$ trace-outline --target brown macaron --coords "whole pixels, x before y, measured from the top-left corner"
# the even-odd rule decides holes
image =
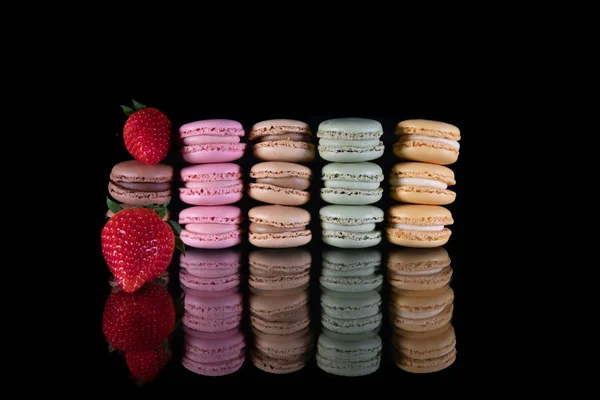
[[[249,239],[250,243],[257,247],[270,248],[281,248],[296,247],[304,245],[310,242],[312,238],[311,232],[307,227],[310,222],[310,213],[302,208],[276,205],[270,205],[268,206],[258,206],[249,210],[248,217],[250,221],[249,230]]]
[[[112,169],[110,176],[111,181],[108,186],[109,194],[117,201],[127,204],[136,205],[163,204],[171,199],[171,183],[173,179],[173,167],[165,164],[144,164],[136,160],[130,160],[116,164]]]
[[[310,198],[310,194],[307,190],[310,186],[312,174],[311,169],[305,166],[298,164],[286,162],[264,162],[255,165],[251,168],[250,177],[255,179],[255,183],[250,183],[248,191],[249,196],[256,200],[271,204],[276,204],[290,206],[299,206],[307,203]]]
[[[392,168],[389,181],[390,185],[390,194],[393,199],[401,202],[408,203],[432,205],[445,205],[450,204],[456,199],[456,193],[446,188],[456,183],[454,176],[454,172],[449,168],[439,165],[427,163],[409,162],[395,164]]]
[[[393,206],[388,211],[388,226],[386,229],[386,235],[389,242],[395,244],[408,247],[423,248],[438,247],[447,243],[452,232],[444,225],[450,225],[454,222],[450,211],[443,207],[439,206],[402,204]]]
[[[259,289],[260,293],[267,291],[280,291],[302,287],[309,283],[312,258],[310,252],[303,248],[293,248],[291,249],[271,249],[257,250],[250,252],[248,259],[250,273],[248,281],[252,288]]]
[[[459,129],[455,126],[447,123],[435,121],[418,119],[401,121],[397,125],[395,134],[399,140],[393,145],[393,151],[395,155],[403,159],[443,165],[453,164],[458,158],[460,146],[458,142],[461,138]]]
[[[415,290],[428,290],[440,288],[448,284],[452,276],[452,269],[450,266],[451,261],[447,251],[441,248],[423,249],[405,249],[392,251],[388,253],[387,264],[387,276],[390,284],[400,289]]]
[[[275,119],[260,122],[254,125],[250,131],[249,136],[249,140],[257,140],[253,147],[253,154],[257,159],[267,161],[281,161],[307,163],[313,160],[315,156],[315,145],[310,142],[312,134],[309,125],[301,121],[285,119]]]
[[[396,328],[392,337],[394,361],[398,367],[408,372],[417,373],[428,373],[440,371],[448,367],[453,364],[456,358],[456,338],[454,329],[451,324],[447,324],[431,332],[412,332]]]
[[[454,293],[449,285],[440,288],[431,290],[405,290],[391,286],[390,302],[389,309],[391,321],[395,327],[409,331],[423,332],[432,331],[441,327],[449,323],[452,318],[453,309]]]

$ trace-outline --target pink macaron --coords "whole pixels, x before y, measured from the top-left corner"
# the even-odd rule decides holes
[[[207,278],[196,277],[190,274],[187,270],[181,269],[179,274],[180,282],[185,287],[203,292],[203,291],[212,292],[227,290],[239,286],[241,277],[239,272],[228,276],[223,277]]]
[[[243,307],[243,303],[241,291],[239,290],[233,293],[229,293],[222,296],[208,296],[186,295],[184,302],[184,310],[194,316],[209,319],[221,319],[236,318],[242,315]]]
[[[193,205],[218,205],[231,204],[240,200],[243,196],[243,184],[241,166],[231,163],[224,163],[222,164],[214,164],[196,165],[182,168],[180,174],[181,180],[185,186],[179,189],[180,195],[180,199],[185,203]]]
[[[189,336],[185,336],[184,341],[183,357],[199,363],[215,363],[235,359],[243,352],[245,345],[245,340],[242,332],[238,329],[234,335],[226,337],[217,337],[213,339],[202,339]]]
[[[226,249],[228,250],[204,250],[190,249],[180,255],[179,263],[180,267],[186,269],[188,273],[194,276],[207,278],[228,276],[239,272],[241,267],[241,252],[238,250]]]
[[[185,225],[180,234],[180,237],[183,243],[191,247],[205,249],[219,249],[231,247],[241,243],[242,237],[242,231],[239,226],[243,219],[240,208],[233,206],[198,206],[185,209],[179,215],[179,224]]]
[[[181,360],[182,366],[194,373],[206,376],[222,376],[231,374],[239,370],[242,366],[245,359],[245,355],[242,351],[241,354],[232,360],[223,361],[214,363],[202,363],[194,361],[186,357],[182,357]]]
[[[223,119],[212,119],[193,122],[184,125],[179,128],[179,133],[183,145],[181,150],[183,157],[186,162],[194,164],[207,163],[220,163],[234,161],[240,159],[243,155],[246,144],[239,142],[245,133],[244,129],[240,123],[236,121]]]

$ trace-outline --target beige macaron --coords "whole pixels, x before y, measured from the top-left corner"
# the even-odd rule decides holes
[[[456,358],[456,338],[454,329],[451,324],[447,324],[431,332],[412,332],[399,329],[395,329],[392,339],[394,354],[394,361],[398,367],[408,372],[417,373],[425,373],[436,372],[444,369],[453,364]]]
[[[391,321],[394,326],[398,328],[410,331],[423,332],[431,331],[449,323],[452,318],[453,309],[454,293],[449,285],[440,288],[431,290],[407,290],[391,287],[390,301],[389,308]]]
[[[260,122],[254,125],[250,131],[249,136],[249,140],[257,140],[253,147],[253,154],[257,159],[267,161],[276,161],[299,162],[303,163],[312,161],[316,153],[314,144],[310,143],[312,133],[308,124],[301,121],[285,119],[274,119]]]
[[[281,248],[296,247],[304,245],[310,242],[312,237],[311,231],[306,227],[310,222],[310,213],[302,208],[276,205],[270,205],[268,206],[258,206],[249,210],[248,217],[250,221],[249,230],[249,239],[250,243],[258,247],[269,248]]]
[[[432,205],[445,205],[450,204],[456,199],[456,193],[446,188],[456,183],[454,173],[451,169],[443,166],[429,163],[407,162],[395,164],[392,168],[389,181],[390,185],[390,194],[393,199],[401,202],[408,203]]]
[[[415,290],[427,290],[436,289],[445,286],[450,282],[453,272],[450,266],[451,261],[447,251],[441,248],[421,249],[405,249],[392,251],[388,253],[387,264],[387,276],[390,284],[400,289]]]
[[[450,225],[454,222],[450,211],[443,207],[428,205],[419,205],[403,204],[392,206],[388,211],[388,226],[386,229],[386,235],[389,242],[395,244],[408,247],[423,248],[439,247],[447,243],[452,232],[444,225]]]
[[[263,162],[255,165],[251,168],[250,177],[255,179],[255,182],[249,184],[248,194],[253,199],[267,203],[291,206],[296,206],[306,204],[310,198],[310,194],[307,190],[310,186],[312,174],[311,169],[305,166],[298,164],[286,162]]]
[[[418,119],[401,121],[397,125],[395,134],[399,140],[393,145],[393,151],[395,155],[403,159],[443,165],[453,164],[458,158],[460,146],[458,142],[461,138],[459,129],[455,126],[447,123],[435,121]]]

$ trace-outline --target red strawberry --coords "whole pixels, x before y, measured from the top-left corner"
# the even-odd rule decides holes
[[[123,132],[123,136],[126,148],[133,157],[139,161],[146,164],[155,164],[161,161],[166,157],[170,147],[171,141],[171,130],[172,126],[171,122],[164,113],[154,108],[143,108],[130,115],[126,122]]]
[[[167,364],[170,358],[170,353],[165,347],[161,346],[153,350],[140,352],[134,351],[126,352],[126,362],[129,369],[133,376],[141,381],[140,384],[141,384],[153,381]]]
[[[159,277],[167,268],[171,261],[175,246],[175,237],[170,226],[159,217],[155,211],[147,208],[131,208],[117,212],[105,225],[101,233],[102,251],[106,262],[110,270],[123,290],[129,293],[136,291],[146,283]]]
[[[172,298],[165,287],[151,282],[135,293],[127,293],[123,291],[111,292],[104,306],[102,330],[107,340],[114,348],[124,351],[146,351],[154,349],[173,331],[175,322],[175,312]]]

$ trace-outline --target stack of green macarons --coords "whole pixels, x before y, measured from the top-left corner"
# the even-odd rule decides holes
[[[371,161],[382,156],[384,147],[380,139],[383,133],[382,125],[378,121],[360,118],[343,118],[324,121],[319,125],[317,135],[319,139],[318,151],[322,158],[333,162],[323,167],[321,176],[325,186],[321,189],[321,198],[334,206],[324,206],[320,211],[323,242],[333,246],[343,248],[364,248],[376,245],[381,242],[381,232],[375,229],[375,224],[383,221],[383,210],[371,205],[382,199],[382,189],[379,184],[384,178],[382,168]]]
[[[317,343],[317,366],[328,373],[343,376],[364,376],[375,372],[379,368],[381,360],[382,342],[378,333],[382,323],[381,298],[379,291],[382,285],[383,278],[379,270],[381,262],[381,254],[375,250],[332,250],[324,252],[322,256],[323,262],[320,280],[321,288],[321,326],[322,330]]]
[[[444,225],[451,225],[453,221],[450,211],[440,206],[451,204],[455,199],[456,193],[446,188],[456,183],[454,173],[451,169],[445,166],[457,162],[459,150],[460,131],[456,126],[441,122],[426,120],[406,120],[398,123],[396,129],[397,142],[393,146],[394,155],[408,161],[393,165],[390,176],[390,194],[393,199],[406,204],[393,205],[388,212],[388,225],[386,235],[389,242],[406,247],[426,248],[442,246],[450,239],[451,231]]]

